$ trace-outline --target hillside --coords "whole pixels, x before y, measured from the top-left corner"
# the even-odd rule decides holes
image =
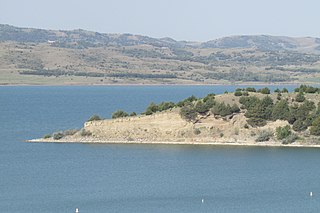
[[[206,42],[197,42],[179,41],[169,38],[153,38],[139,35],[123,34],[110,34],[94,32],[79,29],[70,31],[62,30],[51,30],[24,28],[20,28],[8,25],[0,25],[0,84],[4,85],[11,84],[88,84],[201,84],[224,83],[272,83],[281,82],[318,83],[320,78],[320,39],[307,37],[303,38],[280,37],[263,35],[257,36],[235,36],[222,38]]]
[[[239,90],[233,93],[218,95],[210,94],[200,100],[192,96],[175,104],[170,102],[164,102],[158,104],[150,103],[145,112],[139,115],[118,111],[112,114],[113,119],[102,119],[98,116],[94,116],[87,121],[81,130],[68,130],[45,136],[41,139],[30,140],[33,142],[72,142],[105,143],[156,143],[179,144],[220,144],[278,146],[286,145],[301,146],[320,146],[320,89],[306,86],[302,86],[293,93],[289,93],[285,90],[280,91],[270,94],[267,88],[256,91],[251,88]]]

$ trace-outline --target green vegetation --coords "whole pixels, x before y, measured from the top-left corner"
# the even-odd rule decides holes
[[[258,142],[262,142],[269,141],[270,139],[273,135],[274,134],[270,131],[266,130],[262,130],[259,134],[255,141]]]
[[[94,115],[90,117],[87,121],[88,122],[93,121],[102,120],[102,118],[97,115]]]
[[[49,134],[47,134],[42,137],[45,139],[47,139],[53,137]]]
[[[312,123],[312,125],[310,129],[310,134],[318,136],[320,136],[320,116],[318,116]]]
[[[278,140],[281,140],[286,138],[290,135],[292,134],[291,129],[289,125],[287,125],[283,127],[277,127],[276,130],[276,136]]]
[[[117,110],[116,112],[112,113],[112,117],[113,119],[125,117],[129,116],[128,113],[122,110]]]
[[[180,116],[186,120],[189,121],[195,121],[197,117],[197,113],[195,109],[192,104],[187,104],[182,107],[181,106],[180,112]]]
[[[304,92],[299,92],[296,97],[295,99],[297,102],[301,102],[305,101],[305,97],[303,93]]]
[[[90,131],[83,129],[80,130],[80,135],[83,137],[91,136],[92,134]]]

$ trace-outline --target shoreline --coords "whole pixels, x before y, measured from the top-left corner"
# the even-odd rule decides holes
[[[125,144],[148,145],[195,145],[206,146],[204,145],[211,146],[226,146],[249,147],[279,147],[302,148],[320,148],[320,144],[284,144],[272,142],[245,142],[241,141],[235,142],[196,142],[192,141],[188,142],[189,141],[181,142],[159,141],[114,141],[92,140],[56,140],[34,139],[30,139],[32,140],[27,140],[24,142],[33,143],[66,143],[89,144]]]
[[[277,83],[257,82],[241,82],[237,83],[214,83],[196,84],[198,83],[190,84],[183,84],[176,83],[172,84],[158,83],[160,84],[145,83],[129,84],[131,83],[125,84],[74,84],[26,84],[28,83],[20,84],[0,84],[0,87],[17,87],[21,86],[40,87],[50,86],[54,87],[83,86],[88,86],[99,87],[103,86],[107,87],[112,86],[160,86],[266,86],[287,85],[298,85],[305,84],[320,85],[320,83],[302,82],[285,82]]]

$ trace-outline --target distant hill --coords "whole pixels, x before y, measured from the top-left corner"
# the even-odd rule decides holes
[[[246,83],[305,82],[316,83],[320,82],[320,38],[303,37],[299,38],[280,36],[258,35],[230,36],[205,42],[183,41],[177,41],[169,37],[161,38],[152,38],[147,36],[127,34],[113,34],[93,32],[80,29],[74,30],[49,30],[17,27],[9,25],[0,24],[0,84],[136,84],[200,84],[223,83]]]
[[[238,36],[226,37],[202,43],[201,46],[203,48],[254,48],[268,51],[291,50],[309,52],[315,52],[319,51],[320,43],[320,39],[318,38],[306,37],[298,38],[279,36],[275,36],[261,35],[259,36]]]

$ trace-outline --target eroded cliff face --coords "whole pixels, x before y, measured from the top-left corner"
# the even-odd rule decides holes
[[[106,120],[86,122],[84,125],[84,129],[92,133],[91,137],[98,141],[131,141],[170,142],[216,142],[244,142],[249,141],[254,142],[256,135],[264,129],[274,132],[276,127],[280,126],[284,126],[288,124],[286,121],[281,121],[271,122],[262,128],[245,128],[246,120],[243,113],[235,114],[229,118],[218,118],[210,114],[198,118],[198,120],[194,123],[182,119],[177,110],[173,110],[154,114],[149,116],[140,116]],[[81,137],[78,135],[73,135],[74,138]]]

